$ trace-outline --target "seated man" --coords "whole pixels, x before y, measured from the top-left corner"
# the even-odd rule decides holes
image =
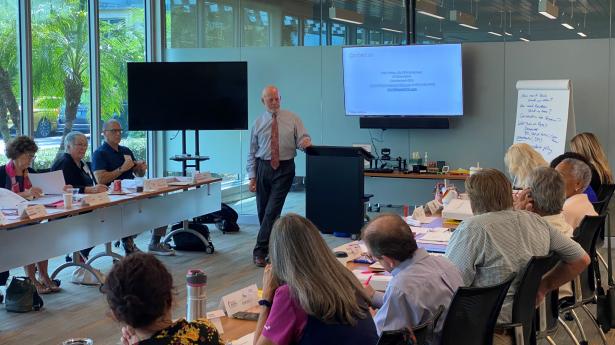
[[[376,218],[366,225],[362,232],[362,237],[368,250],[368,254],[381,263],[385,270],[392,273],[393,277],[388,285],[385,293],[375,292],[371,287],[367,287],[373,306],[379,308],[374,320],[379,334],[387,330],[396,330],[406,327],[413,327],[427,321],[433,317],[440,305],[448,306],[458,287],[462,285],[463,281],[457,268],[447,258],[430,255],[423,249],[418,248],[411,229],[400,216],[392,214],[385,214]],[[434,344],[438,344],[447,309],[446,308],[435,328]]]
[[[93,153],[92,162],[92,166],[96,180],[101,184],[108,185],[118,179],[132,179],[136,176],[143,177],[147,169],[147,164],[143,161],[136,161],[134,155],[130,149],[120,145],[122,130],[121,125],[116,119],[111,119],[105,123],[103,129],[104,143]],[[174,255],[174,250],[164,243],[160,243],[160,238],[166,234],[166,226],[154,230],[149,247],[149,251],[153,254],[160,255]],[[140,251],[135,245],[132,237],[127,237],[122,239],[122,244],[127,255]]]
[[[501,283],[512,273],[517,274],[508,292],[498,319],[498,324],[511,323],[512,302],[524,270],[531,257],[548,255],[552,251],[556,253],[562,261],[542,278],[536,299],[541,302],[546,293],[570,281],[584,270],[590,262],[590,258],[580,245],[553,228],[536,214],[526,211],[513,211],[512,185],[504,174],[494,169],[486,169],[470,176],[466,181],[465,188],[469,196],[474,216],[462,222],[454,232],[447,248],[446,255],[459,269],[465,286],[480,287]],[[493,344],[506,344],[512,341],[510,335],[495,334]]]

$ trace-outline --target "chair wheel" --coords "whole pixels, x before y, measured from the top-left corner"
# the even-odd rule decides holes
[[[579,344],[582,345],[587,345],[590,343],[587,341],[580,341]]]
[[[206,248],[205,252],[208,254],[213,254],[215,249],[213,244],[210,241],[210,243]]]
[[[564,315],[564,319],[567,321],[574,321],[574,318],[570,312],[566,312]]]

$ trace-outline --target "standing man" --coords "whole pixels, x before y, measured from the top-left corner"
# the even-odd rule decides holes
[[[278,89],[274,86],[268,86],[263,89],[261,99],[266,111],[256,119],[251,132],[250,148],[247,163],[247,173],[250,181],[249,190],[256,193],[257,208],[260,228],[253,254],[254,264],[259,267],[265,267],[270,234],[274,221],[280,216],[284,202],[292,184],[295,174],[294,158],[296,154],[296,149],[304,150],[311,145],[311,140],[300,118],[292,112],[280,109],[280,97]]]
[[[134,154],[129,148],[119,145],[122,138],[122,128],[120,123],[116,119],[111,119],[105,123],[103,129],[104,143],[93,153],[92,162],[92,167],[96,179],[100,184],[109,185],[115,180],[120,179],[132,179],[136,176],[141,177],[145,175],[147,168],[146,162],[135,160]],[[149,252],[158,255],[174,255],[174,250],[164,243],[160,243],[160,238],[166,234],[166,226],[154,230],[149,247]],[[122,238],[122,242],[126,255],[141,251],[135,245],[132,237]]]

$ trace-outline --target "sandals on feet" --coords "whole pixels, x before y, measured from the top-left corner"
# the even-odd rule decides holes
[[[44,284],[51,292],[56,293],[54,292],[59,292],[61,289],[55,282],[50,279],[46,280],[43,280]]]
[[[36,280],[33,281],[33,282],[38,293],[41,294],[49,294],[53,291],[50,288],[44,285],[40,282]]]

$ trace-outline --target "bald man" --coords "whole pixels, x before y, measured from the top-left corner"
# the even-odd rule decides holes
[[[434,329],[434,338],[432,344],[439,344],[442,327],[450,303],[458,287],[463,285],[461,274],[455,265],[443,256],[433,256],[417,246],[414,236],[410,228],[400,216],[393,214],[383,214],[366,225],[362,231],[362,237],[367,248],[367,253],[376,260],[393,276],[384,293],[374,291],[369,285],[366,289],[372,300],[373,306],[379,308],[374,318],[379,336],[383,331],[396,330],[409,326],[414,327],[433,318],[441,304],[446,308]]]
[[[104,123],[103,128],[104,143],[94,151],[92,158],[92,167],[96,179],[100,184],[109,185],[115,180],[132,179],[136,176],[141,177],[145,175],[147,168],[146,162],[141,160],[136,160],[132,151],[127,147],[120,145],[123,130],[120,123],[116,119],[111,119]],[[158,255],[166,256],[175,254],[174,250],[167,244],[160,242],[161,238],[165,235],[167,226],[163,226],[154,230],[149,247],[149,252]],[[133,237],[122,238],[122,244],[126,255],[141,251],[134,243]]]
[[[295,114],[289,111],[280,109],[281,98],[278,89],[274,86],[266,86],[262,92],[261,99],[266,111],[256,119],[251,132],[250,148],[247,161],[247,171],[250,182],[249,187],[250,191],[256,193],[257,208],[260,227],[255,248],[253,252],[253,261],[256,266],[265,267],[268,253],[268,244],[273,222],[280,216],[285,199],[291,187],[295,174],[294,158],[298,149],[304,150],[311,145],[311,140],[300,118]]]

